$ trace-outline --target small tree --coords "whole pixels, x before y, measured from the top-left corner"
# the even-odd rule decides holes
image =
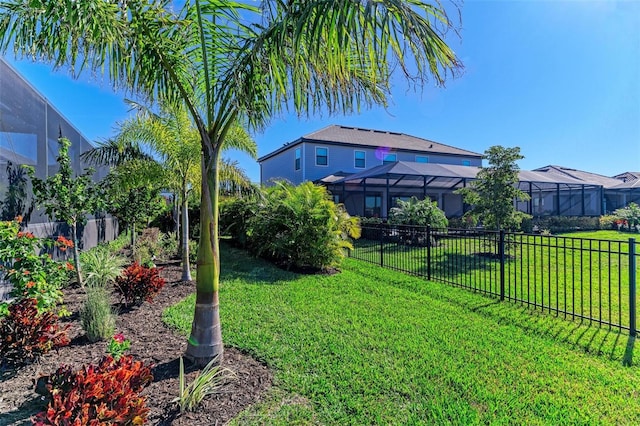
[[[524,158],[520,153],[520,147],[508,148],[500,146],[493,146],[484,152],[490,166],[482,168],[478,173],[476,179],[469,187],[460,189],[456,193],[461,194],[465,203],[470,204],[473,208],[466,214],[478,217],[486,228],[498,230],[503,229],[518,229],[523,219],[531,216],[517,210],[514,204],[514,200],[525,201],[529,199],[528,195],[517,187],[519,180],[518,174],[519,168],[516,163],[517,160]]]
[[[83,285],[79,259],[78,244],[78,226],[86,224],[86,215],[97,210],[98,198],[98,193],[91,177],[93,173],[93,169],[86,169],[82,174],[75,177],[71,164],[71,160],[69,156],[69,149],[71,142],[62,136],[58,139],[59,147],[59,153],[57,159],[60,171],[44,180],[35,177],[35,170],[28,166],[27,171],[32,181],[33,191],[36,203],[44,208],[47,216],[52,220],[62,221],[70,226],[73,245],[73,257],[78,284]]]

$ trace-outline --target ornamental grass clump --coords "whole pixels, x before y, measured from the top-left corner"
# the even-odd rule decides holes
[[[85,277],[85,284],[89,287],[101,287],[105,288],[113,284],[118,277],[121,276],[126,260],[122,257],[118,255],[110,253],[107,248],[97,247],[88,251],[81,253],[80,260]]]
[[[115,329],[116,317],[111,305],[110,294],[105,288],[97,286],[87,286],[87,298],[80,314],[81,325],[89,341],[94,342],[105,340],[112,335]]]
[[[183,357],[180,358],[179,382],[179,396],[172,402],[177,402],[181,413],[188,411],[193,411],[207,395],[211,395],[216,393],[234,373],[230,370],[219,365],[219,358],[216,357],[206,365],[194,380],[190,384],[185,386],[185,375]]]
[[[153,299],[165,285],[165,280],[159,276],[159,268],[154,267],[150,268],[135,262],[123,271],[123,275],[117,278],[114,287],[116,293],[119,294],[126,305],[140,305],[145,301],[152,302]]]
[[[57,315],[52,312],[38,312],[36,299],[31,298],[25,298],[8,305],[8,314],[0,320],[0,365],[17,366],[30,363],[51,350],[68,345],[70,341],[66,331],[67,327],[59,327]]]
[[[85,425],[89,424],[110,425],[140,425],[146,422],[149,409],[146,405],[146,397],[140,395],[141,391],[153,381],[151,366],[134,360],[132,356],[123,356],[116,360],[107,354],[97,365],[84,366],[79,370],[74,372],[70,366],[61,366],[52,376],[40,378],[44,383],[44,392],[49,396],[50,400],[45,411],[38,413],[32,420],[35,425]]]

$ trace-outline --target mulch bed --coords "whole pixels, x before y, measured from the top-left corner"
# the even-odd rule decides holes
[[[234,348],[226,347],[222,365],[235,373],[235,378],[224,385],[220,393],[206,398],[195,412],[180,414],[176,404],[171,402],[178,395],[178,382],[179,360],[186,348],[186,339],[162,323],[161,316],[163,310],[195,291],[195,282],[180,282],[181,270],[178,264],[168,264],[163,267],[161,274],[168,282],[151,304],[146,302],[140,307],[122,310],[117,319],[117,331],[123,333],[131,342],[131,353],[137,359],[153,363],[154,382],[144,390],[150,410],[147,424],[170,425],[212,425],[225,424],[242,410],[258,401],[271,386],[273,377],[267,367],[246,354]],[[46,401],[34,392],[34,384],[39,376],[53,373],[62,363],[78,368],[84,364],[97,363],[106,352],[106,342],[90,343],[85,337],[78,318],[85,297],[83,289],[73,288],[65,291],[64,303],[72,315],[61,321],[70,325],[68,332],[72,344],[44,356],[38,362],[15,371],[4,371],[0,377],[0,425],[30,424],[30,416],[44,409]],[[198,372],[186,364],[187,382],[192,381]]]

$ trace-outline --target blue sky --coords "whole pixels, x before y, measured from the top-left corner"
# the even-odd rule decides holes
[[[525,158],[519,164],[523,170],[554,164],[610,175],[628,171],[640,171],[640,1],[480,1],[468,0],[462,7],[460,38],[452,34],[447,41],[464,63],[465,71],[458,78],[448,81],[445,89],[427,85],[422,93],[409,92],[401,80],[394,81],[393,102],[387,109],[376,108],[349,116],[318,117],[299,119],[293,114],[276,119],[263,133],[255,135],[260,155],[267,154],[285,143],[330,124],[338,124],[401,132],[482,153],[492,145],[519,146]],[[52,73],[49,65],[11,60],[15,67],[42,93],[91,141],[111,136],[114,123],[127,117],[127,110],[120,95],[113,93],[109,82],[98,76],[86,75],[74,81],[62,72]],[[244,155],[233,154],[254,181],[259,181],[259,165]]]

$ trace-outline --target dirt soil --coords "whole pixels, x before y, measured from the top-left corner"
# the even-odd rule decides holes
[[[244,409],[260,400],[272,384],[273,376],[266,366],[234,348],[226,347],[222,365],[235,373],[235,377],[227,382],[218,394],[206,398],[196,412],[180,414],[176,403],[171,402],[178,394],[179,357],[183,355],[186,348],[186,338],[161,323],[162,310],[195,291],[195,282],[180,282],[181,270],[178,264],[163,265],[161,275],[168,281],[160,294],[150,303],[146,302],[140,307],[121,310],[117,320],[117,331],[123,333],[131,342],[131,353],[135,358],[153,364],[154,382],[142,392],[147,396],[147,405],[150,409],[148,424],[159,425],[218,425],[226,423]],[[46,401],[34,392],[34,384],[38,377],[53,373],[62,363],[79,368],[82,364],[97,363],[104,354],[107,346],[105,342],[90,343],[85,337],[78,318],[85,296],[81,288],[65,290],[64,305],[73,314],[61,321],[67,325],[71,344],[44,356],[36,363],[14,371],[0,371],[0,425],[31,424],[30,416],[44,409]],[[197,371],[185,362],[188,383],[196,376]]]

